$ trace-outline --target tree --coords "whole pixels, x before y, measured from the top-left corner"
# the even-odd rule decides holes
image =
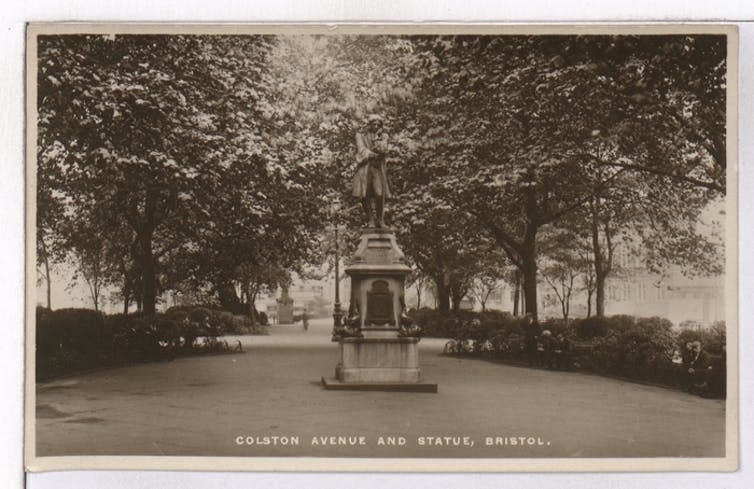
[[[577,291],[577,278],[582,275],[589,276],[591,263],[584,261],[582,250],[584,246],[579,241],[578,235],[569,230],[554,228],[549,230],[542,238],[543,243],[541,247],[540,264],[541,275],[546,283],[553,292],[560,306],[564,321],[567,321],[569,317],[571,300],[575,291]]]
[[[407,278],[406,283],[406,287],[413,287],[415,291],[417,299],[416,309],[421,309],[422,305],[422,295],[427,286],[427,281],[430,279],[417,268],[413,268],[412,272]]]
[[[103,245],[95,240],[86,246],[80,246],[74,249],[73,254],[73,260],[77,267],[77,274],[74,275],[74,282],[80,276],[83,278],[89,290],[92,301],[95,311],[99,311],[103,289],[107,284],[109,280],[107,265],[104,255]]]
[[[693,231],[703,205],[720,192],[719,142],[725,140],[718,122],[721,118],[705,108],[709,104],[720,107],[724,90],[724,38],[644,37],[585,36],[581,37],[454,37],[425,38],[416,42],[424,70],[415,83],[416,93],[403,110],[411,116],[405,131],[422,135],[422,141],[408,146],[412,160],[431,167],[431,192],[439,202],[450,206],[457,212],[473,216],[521,271],[527,312],[536,313],[538,235],[545,226],[556,224],[586,206],[602,207],[617,187],[639,201],[642,217],[648,219],[650,226],[633,222],[627,225],[641,237],[656,262],[680,259],[689,263],[716,253]],[[677,128],[686,123],[700,135],[695,138]],[[665,66],[673,72],[672,77],[660,78]],[[694,62],[689,75],[680,67]],[[600,269],[601,280],[610,272],[607,268]],[[651,223],[652,214],[663,218]],[[599,230],[605,230],[605,222],[599,221]],[[680,51],[697,53],[686,57]],[[713,80],[693,81],[704,76]]]
[[[414,157],[428,166],[433,178],[427,185],[438,202],[452,208],[456,214],[468,215],[476,221],[475,227],[483,229],[522,273],[527,312],[536,313],[537,233],[541,227],[553,222],[580,205],[583,195],[581,185],[583,168],[562,156],[562,146],[555,144],[548,148],[544,141],[558,141],[562,104],[554,104],[537,96],[541,90],[548,91],[552,66],[545,54],[535,51],[536,41],[527,39],[510,42],[501,38],[458,38],[430,39],[424,47],[428,76],[422,78],[415,104],[410,109],[416,132],[425,134],[424,142],[415,144]]]
[[[206,92],[221,86],[206,62],[212,47],[202,39],[185,36],[54,36],[39,39],[39,130],[41,151],[60,144],[58,157],[39,167],[40,174],[59,172],[56,191],[64,195],[70,216],[91,216],[99,234],[106,237],[124,225],[133,232],[132,256],[142,275],[141,295],[145,312],[154,313],[160,258],[176,244],[168,238],[178,235],[174,220],[176,209],[184,206],[193,192],[201,191],[201,181],[215,161],[205,157],[218,136],[208,104],[218,98],[206,96]]]
[[[501,284],[510,274],[510,266],[505,257],[498,251],[493,249],[487,253],[480,254],[478,257],[479,260],[476,274],[469,289],[472,296],[481,306],[483,313],[486,309],[486,305],[492,293],[501,288]]]
[[[385,133],[392,132],[386,115],[392,108],[391,102],[405,93],[405,70],[403,53],[410,44],[401,38],[382,36],[346,36],[318,36],[282,38],[276,45],[265,80],[272,92],[275,103],[272,112],[276,125],[282,128],[276,134],[275,145],[285,158],[315,170],[311,176],[325,188],[329,198],[343,203],[339,218],[355,226],[363,225],[360,209],[351,194],[350,183],[356,167],[354,138],[357,132],[371,132],[375,121],[386,122]],[[389,167],[395,162],[388,158]]]
[[[617,175],[608,187],[595,182],[587,208],[586,227],[590,230],[593,252],[597,315],[604,315],[605,282],[612,271],[613,254],[619,238],[643,249],[642,257],[650,270],[658,271],[669,264],[678,264],[688,271],[719,272],[719,246],[697,229],[700,216],[707,205],[725,193],[725,51],[725,38],[720,36],[643,36],[617,39],[589,39],[586,43],[602,48],[592,53],[594,70],[599,76],[591,83],[597,91],[588,101],[582,101],[580,109],[597,108],[591,121],[593,138],[575,150],[574,156],[592,163],[604,182],[606,175]]]
[[[670,264],[681,265],[685,270],[700,273],[719,273],[720,267],[719,245],[712,241],[709,235],[699,229],[700,217],[710,201],[692,186],[675,182],[669,177],[651,174],[640,175],[611,167],[598,167],[593,174],[595,178],[590,199],[584,206],[564,218],[558,225],[562,229],[576,230],[579,244],[584,238],[590,242],[590,251],[580,251],[589,266],[585,279],[588,292],[588,312],[591,313],[591,296],[594,291],[597,316],[605,316],[605,286],[615,270],[614,258],[617,247],[623,245],[639,255],[648,270],[659,273]],[[605,186],[606,174],[613,175]]]
[[[274,38],[262,36],[53,36],[39,38],[38,261],[49,272],[49,262],[63,259],[75,244],[57,224],[66,220],[103,238],[104,258],[122,290],[125,311],[132,295],[147,313],[153,313],[159,292],[183,287],[212,288],[225,307],[253,306],[253,283],[271,287],[284,274],[321,263],[325,226],[333,222],[326,202],[335,199],[345,203],[337,217],[354,231],[364,223],[347,187],[354,170],[354,135],[360,131],[375,134],[385,153],[394,197],[387,214],[410,260],[434,282],[440,309],[457,308],[489,255],[497,255],[497,266],[515,265],[527,312],[537,314],[537,289],[544,236],[551,227],[570,227],[589,243],[597,313],[604,314],[604,284],[612,272],[612,252],[618,240],[643,248],[645,264],[654,270],[675,262],[688,268],[715,272],[718,244],[702,236],[696,227],[707,204],[724,196],[725,160],[725,40],[719,36],[320,36]]]
[[[241,302],[246,304],[247,313],[252,319],[252,323],[255,323],[257,318],[257,311],[255,305],[257,295],[263,292],[272,293],[280,286],[287,285],[290,281],[290,274],[284,269],[279,268],[273,265],[258,265],[242,264],[237,272],[237,275],[241,292]]]
[[[583,246],[579,248],[579,257],[585,268],[582,277],[582,288],[586,293],[586,317],[591,317],[592,313],[592,307],[593,299],[596,289],[596,281],[594,269],[594,260],[589,246]]]
[[[38,172],[36,180],[37,193],[36,204],[36,251],[37,265],[42,266],[46,284],[46,302],[48,310],[52,308],[51,291],[52,287],[51,272],[53,264],[65,261],[68,251],[63,241],[63,236],[59,231],[64,219],[64,201],[61,195],[55,192],[55,184],[60,175],[53,171],[48,172]],[[37,164],[44,168],[55,169],[49,162],[55,159],[62,150],[62,146],[58,143],[45,148],[37,147]]]
[[[436,204],[430,199],[422,202],[417,199],[404,200],[394,207],[392,213],[398,232],[398,239],[404,251],[422,275],[429,277],[434,284],[439,310],[446,312],[460,309],[460,302],[469,290],[475,277],[479,272],[484,257],[494,247],[483,235],[474,232],[474,228],[465,225],[466,221],[455,218],[449,208]]]
[[[499,279],[483,275],[480,275],[475,278],[470,288],[471,295],[475,301],[479,302],[483,312],[486,311],[486,304],[489,298],[494,291],[499,289],[500,284]]]
[[[602,126],[601,137],[612,139],[620,149],[623,158],[601,161],[605,165],[625,169],[633,173],[657,175],[678,184],[706,191],[708,198],[726,194],[726,132],[725,128],[726,74],[726,37],[717,35],[696,35],[692,36],[635,36],[617,39],[597,39],[591,41],[596,69],[612,87],[611,126]]]
[[[512,282],[514,287],[513,300],[513,316],[519,316],[521,311],[520,304],[522,298],[521,291],[521,275],[520,270],[517,268],[512,271]]]
[[[272,40],[261,36],[124,36],[57,36],[40,39],[39,99],[40,153],[55,156],[40,159],[39,174],[54,185],[51,193],[64,202],[67,214],[82,226],[84,215],[98,236],[120,239],[130,235],[130,258],[137,273],[129,273],[129,266],[122,266],[125,290],[140,283],[139,300],[145,313],[154,313],[158,293],[170,286],[164,263],[181,262],[187,270],[189,257],[204,258],[213,252],[206,247],[224,243],[233,248],[243,238],[214,231],[232,231],[217,220],[237,218],[233,204],[243,203],[243,219],[260,218],[247,223],[254,232],[255,250],[278,245],[259,236],[270,234],[271,222],[280,223],[271,239],[279,239],[286,231],[290,237],[279,244],[290,250],[308,249],[297,245],[312,233],[302,232],[302,215],[315,218],[305,230],[317,226],[317,200],[311,196],[311,187],[303,184],[313,171],[300,168],[274,150],[275,111],[265,98],[263,74]],[[226,270],[235,270],[241,262],[228,260]],[[273,205],[263,191],[275,192]]]
[[[394,198],[387,214],[388,220],[397,227],[400,241],[407,255],[424,275],[431,276],[437,287],[441,309],[449,311],[452,294],[458,303],[468,287],[469,281],[461,276],[464,260],[468,261],[470,256],[459,251],[469,236],[463,236],[460,229],[432,227],[419,215],[428,205],[411,199],[414,189],[413,174],[407,171],[402,144],[407,142],[402,124],[405,120],[399,112],[398,105],[411,91],[406,75],[413,67],[410,42],[405,39],[379,36],[326,37],[320,38],[292,39],[282,43],[271,74],[276,79],[290,79],[291,83],[279,84],[280,96],[276,99],[285,101],[290,110],[280,112],[278,118],[297,128],[296,137],[288,137],[285,151],[303,160],[327,161],[330,178],[326,183],[333,191],[330,197],[344,203],[353,202],[348,185],[355,169],[354,137],[357,132],[372,132],[376,124],[382,127],[383,141]],[[355,205],[343,208],[339,215],[355,230],[363,224],[360,209]],[[447,213],[432,219],[432,224],[441,224]],[[312,110],[312,103],[316,103],[318,110]]]

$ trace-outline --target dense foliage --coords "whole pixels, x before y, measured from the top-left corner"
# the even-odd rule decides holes
[[[525,299],[526,312],[537,314],[538,287],[546,286],[559,298],[566,319],[574,290],[584,287],[597,315],[604,316],[606,282],[615,272],[613,258],[617,245],[639,253],[647,269],[658,272],[673,264],[690,273],[719,274],[722,253],[713,222],[700,229],[704,209],[725,197],[725,143],[726,37],[722,36],[191,36],[41,36],[38,51],[37,258],[50,280],[49,267],[68,260],[87,284],[96,310],[106,287],[118,288],[125,313],[133,303],[151,315],[162,292],[204,293],[227,310],[255,317],[256,296],[288,282],[293,271],[305,275],[331,255],[333,226],[342,227],[342,254],[348,254],[363,220],[348,187],[355,168],[354,134],[369,133],[386,159],[393,197],[387,216],[417,273],[430,280],[441,310],[458,309],[462,297],[483,296],[496,280],[513,278]]]
[[[281,158],[274,139],[291,134],[276,118],[276,107],[267,100],[263,77],[274,40],[265,37],[191,36],[87,36],[43,36],[39,42],[38,103],[39,111],[38,172],[38,242],[41,260],[74,256],[82,266],[77,267],[92,288],[109,282],[121,288],[125,312],[133,299],[145,313],[153,313],[160,292],[170,289],[210,287],[229,309],[240,301],[233,284],[237,283],[250,300],[262,287],[275,287],[313,255],[322,205],[319,182],[322,174],[304,162]]]
[[[237,346],[217,337],[230,334],[266,334],[266,327],[252,323],[248,316],[232,314],[221,310],[199,307],[172,308],[163,314],[145,315],[140,313],[109,315],[86,309],[66,309],[54,310],[38,307],[36,311],[36,379],[41,380],[91,369],[144,361],[170,360],[179,355],[233,350]]]

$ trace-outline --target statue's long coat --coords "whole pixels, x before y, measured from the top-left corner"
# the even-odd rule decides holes
[[[371,138],[357,134],[357,153],[356,158],[358,166],[353,181],[353,195],[360,198],[364,198],[371,194],[376,197],[383,197],[387,198],[391,196],[383,157],[371,150]]]

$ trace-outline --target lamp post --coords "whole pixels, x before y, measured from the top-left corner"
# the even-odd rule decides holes
[[[342,321],[343,313],[341,308],[340,295],[340,283],[339,262],[340,258],[339,251],[339,228],[338,224],[339,202],[336,200],[332,205],[332,212],[334,227],[334,240],[335,280],[335,293],[333,315],[334,323],[333,336],[337,336],[338,332],[342,325]]]
[[[339,276],[339,246],[338,227],[336,223],[334,235],[335,235],[335,298],[333,315],[334,321],[334,326],[337,331],[342,325],[342,318],[343,314],[341,308],[339,286],[340,277]]]

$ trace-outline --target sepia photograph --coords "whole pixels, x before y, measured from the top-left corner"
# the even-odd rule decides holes
[[[27,25],[26,282],[26,468],[32,471],[81,468],[244,470],[376,471],[735,470],[738,466],[737,301],[737,29],[729,25],[393,26],[40,24]]]

